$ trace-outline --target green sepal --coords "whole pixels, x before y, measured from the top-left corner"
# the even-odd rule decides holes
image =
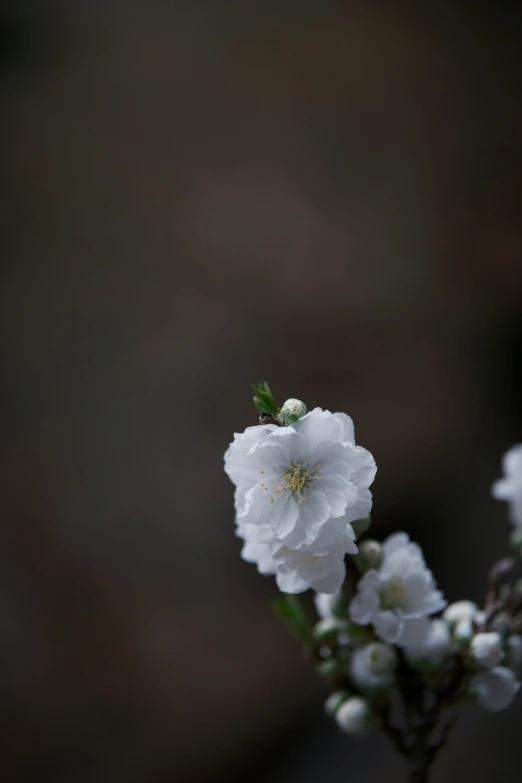
[[[312,626],[309,620],[298,596],[291,594],[283,594],[283,597],[277,598],[273,600],[272,605],[275,612],[283,621],[294,635],[303,642],[310,642],[312,638]]]
[[[260,413],[267,413],[276,416],[279,414],[279,408],[275,402],[273,395],[267,382],[262,382],[257,385],[252,385],[252,389],[254,392],[253,402]]]

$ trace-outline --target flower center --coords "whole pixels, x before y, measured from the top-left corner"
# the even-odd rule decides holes
[[[392,610],[400,607],[407,590],[407,586],[401,577],[397,576],[392,576],[387,584],[380,590],[381,607],[386,610]]]
[[[319,474],[316,471],[321,467],[320,462],[314,469],[309,466],[310,461],[307,457],[304,462],[288,463],[287,470],[274,486],[276,494],[287,493],[287,497],[294,495],[304,502],[307,499],[304,494],[305,489],[310,486],[311,482],[320,478]]]

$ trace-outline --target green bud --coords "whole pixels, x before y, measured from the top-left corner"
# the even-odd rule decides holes
[[[383,558],[383,547],[381,543],[372,539],[366,539],[359,544],[359,553],[353,557],[361,571],[367,571],[373,569],[377,569],[381,566]]]
[[[363,517],[351,523],[353,529],[357,538],[364,534],[369,528],[371,524],[371,516],[366,516],[368,517]]]
[[[325,711],[328,716],[333,717],[339,708],[351,695],[348,691],[335,691],[328,697],[324,705]]]
[[[343,663],[332,657],[321,661],[317,663],[316,668],[320,675],[328,679],[336,676],[340,671]]]
[[[513,530],[510,536],[510,541],[511,545],[518,553],[522,555],[522,526],[516,526]]]
[[[301,401],[294,398],[290,398],[285,402],[280,411],[280,415],[284,422],[288,424],[292,424],[305,415],[307,411],[305,404]]]

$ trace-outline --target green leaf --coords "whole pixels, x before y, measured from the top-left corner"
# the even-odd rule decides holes
[[[312,638],[312,628],[305,611],[299,599],[296,595],[288,594],[283,594],[283,597],[275,599],[272,603],[274,611],[285,623],[291,632],[299,639],[304,642],[309,642]]]
[[[253,401],[260,413],[268,413],[274,416],[278,415],[280,410],[275,401],[269,386],[267,382],[260,382],[257,386],[253,385],[252,388],[254,395]]]

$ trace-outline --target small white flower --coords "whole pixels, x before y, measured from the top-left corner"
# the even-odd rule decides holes
[[[432,573],[427,569],[420,547],[416,544],[411,542],[405,533],[397,533],[385,540],[383,547],[383,560],[380,570],[369,570],[360,580],[357,587],[357,593],[350,606],[350,615],[353,622],[362,625],[372,624],[375,632],[384,641],[402,646],[422,644],[429,630],[428,616],[444,608],[446,604],[441,592],[437,590]]]
[[[314,594],[314,603],[319,616],[323,619],[331,618],[335,616],[335,610],[342,596],[340,591],[332,594],[318,593]]]
[[[344,701],[337,710],[335,717],[337,723],[341,729],[352,736],[361,737],[369,733],[373,727],[374,719],[370,706],[364,697],[354,696]]]
[[[297,549],[305,544],[312,545],[323,531],[328,539],[329,521],[343,518],[344,525],[369,514],[372,502],[369,487],[373,481],[376,471],[375,461],[367,450],[355,445],[352,419],[345,414],[329,412],[316,408],[290,426],[265,425],[250,427],[241,434],[237,434],[225,455],[225,470],[236,486],[235,498],[238,521],[250,528],[247,538],[264,543],[278,542],[288,548]]]
[[[476,698],[479,704],[484,708],[490,711],[500,711],[509,707],[520,687],[520,683],[516,680],[515,676],[511,670],[507,668],[499,666],[490,671],[477,674],[473,678],[470,686],[471,692]]]
[[[395,648],[382,642],[373,642],[365,646],[357,649],[353,653],[350,665],[350,674],[353,681],[357,686],[363,689],[385,688],[391,686],[395,679],[394,672],[398,663],[398,657]]]
[[[412,666],[423,665],[428,665],[436,667],[441,665],[451,652],[452,646],[450,631],[445,621],[440,619],[435,619],[430,622],[429,627],[429,631],[422,645],[416,645],[408,646],[404,648],[405,657]]]
[[[442,614],[443,618],[453,629],[460,620],[473,620],[478,612],[479,610],[476,604],[467,600],[460,600],[449,605]]]
[[[496,632],[479,633],[471,640],[470,654],[476,663],[487,668],[492,669],[498,665],[502,659],[503,655],[503,646],[501,636]]]
[[[510,504],[509,512],[510,520],[517,526],[522,525],[522,444],[516,444],[504,454],[502,462],[504,477],[496,481],[492,487],[492,493],[493,497],[499,500],[505,501]]]

